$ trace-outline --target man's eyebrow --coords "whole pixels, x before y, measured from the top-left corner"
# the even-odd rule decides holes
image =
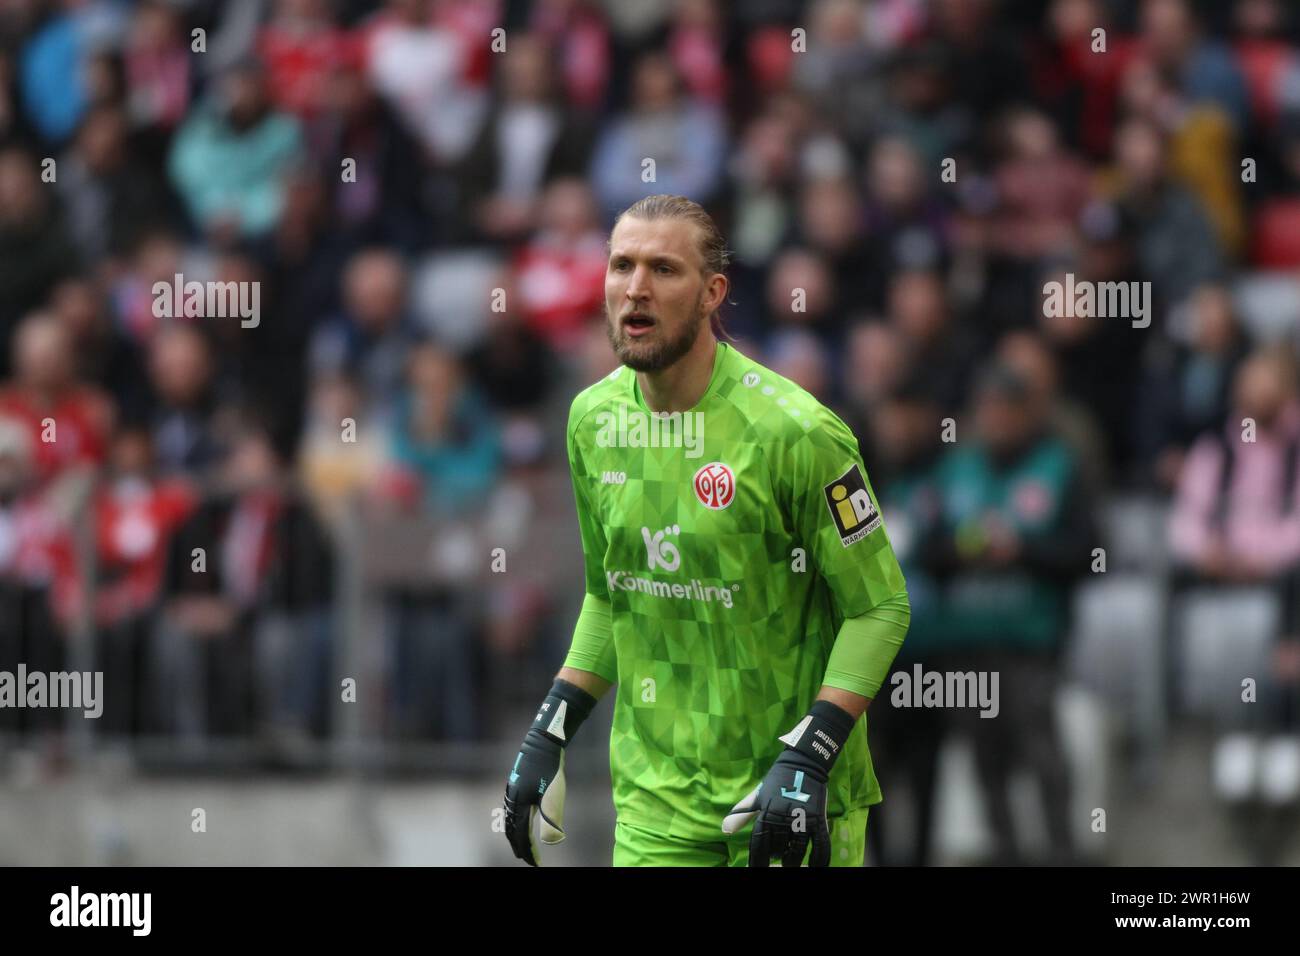
[[[684,264],[684,260],[676,256],[669,253],[661,253],[648,257],[651,264],[658,264],[662,263],[680,266]],[[611,250],[610,260],[631,258],[628,253],[620,249]]]

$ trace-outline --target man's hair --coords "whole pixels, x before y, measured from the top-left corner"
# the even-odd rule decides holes
[[[647,221],[667,219],[685,220],[697,226],[698,245],[702,260],[702,273],[706,278],[715,273],[725,273],[731,257],[721,233],[712,217],[701,205],[686,197],[678,195],[658,194],[644,197],[620,213],[614,223],[614,227],[627,216]],[[717,338],[732,341],[723,326],[719,310],[715,310],[710,319],[711,328]]]

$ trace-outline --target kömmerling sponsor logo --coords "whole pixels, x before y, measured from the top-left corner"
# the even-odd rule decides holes
[[[153,315],[157,318],[217,318],[238,317],[242,328],[256,328],[260,323],[260,283],[256,281],[248,282],[184,281],[182,274],[176,273],[172,284],[163,280],[153,283]]]
[[[661,581],[645,576],[639,576],[630,572],[615,570],[606,572],[608,589],[611,593],[620,591],[641,593],[656,597],[698,601],[706,603],[717,601],[730,610],[733,606],[733,590],[738,590],[738,585],[726,586],[705,585],[698,579],[692,579],[687,583]]]
[[[102,698],[103,672],[54,672],[49,674],[39,671],[28,671],[24,663],[19,663],[16,672],[0,671],[0,708],[62,708],[83,709],[85,718],[96,719],[101,716],[103,707]]]
[[[924,671],[921,663],[915,663],[910,674],[904,670],[897,671],[889,679],[894,688],[890,697],[891,706],[902,708],[920,707],[929,708],[957,708],[980,707],[980,718],[995,718],[1000,711],[998,686],[1000,674],[996,671],[965,672],[953,671]]]
[[[704,437],[704,412],[670,412],[648,413],[634,408],[630,409],[624,402],[618,406],[618,411],[602,411],[595,416],[598,431],[596,441],[598,447],[641,448],[685,448],[687,458],[701,457]]]
[[[1065,273],[1065,283],[1053,280],[1044,284],[1043,316],[1050,318],[1058,318],[1064,316],[1108,318],[1129,318],[1133,328],[1147,328],[1151,322],[1151,283],[1147,281],[1110,282],[1076,281],[1073,273]]]
[[[130,927],[134,936],[148,936],[151,931],[151,893],[82,893],[77,885],[73,885],[68,893],[57,893],[50,897],[51,908],[50,923],[52,927]]]

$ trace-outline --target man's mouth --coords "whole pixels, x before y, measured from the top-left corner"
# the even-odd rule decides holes
[[[647,333],[655,324],[653,319],[641,314],[636,313],[626,316],[623,320],[623,326],[628,335],[635,336],[639,336]]]

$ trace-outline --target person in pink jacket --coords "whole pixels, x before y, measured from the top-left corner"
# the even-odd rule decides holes
[[[1300,412],[1295,355],[1288,347],[1256,350],[1240,367],[1234,383],[1232,410],[1222,428],[1202,435],[1188,453],[1180,475],[1170,523],[1170,545],[1181,579],[1202,586],[1275,587],[1281,600],[1282,625],[1274,646],[1271,671],[1261,683],[1258,714],[1265,719],[1271,739],[1262,749],[1253,735],[1233,731],[1220,739],[1213,758],[1216,789],[1228,799],[1246,799],[1258,783],[1270,803],[1292,802],[1300,791],[1300,549]]]

